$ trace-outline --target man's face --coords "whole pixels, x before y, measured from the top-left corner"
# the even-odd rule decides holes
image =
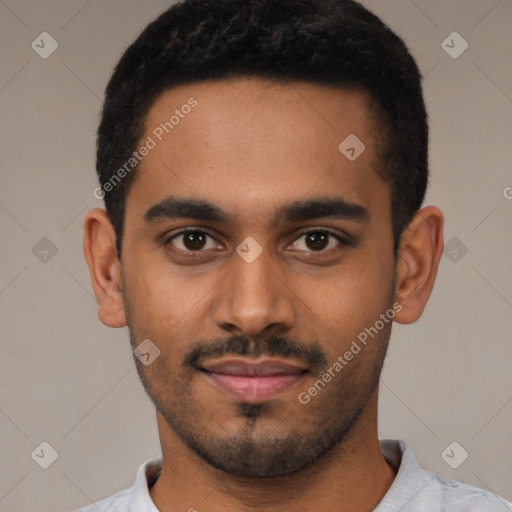
[[[376,126],[368,98],[362,93],[305,84],[284,87],[262,81],[248,79],[189,85],[167,91],[153,104],[146,121],[146,132],[141,143],[151,137],[156,144],[143,159],[127,196],[122,256],[123,297],[133,347],[148,339],[159,348],[160,354],[148,367],[136,360],[144,387],[172,431],[201,459],[229,473],[247,476],[275,476],[299,471],[324,456],[348,434],[375,394],[391,328],[388,321],[363,345],[357,338],[393,306],[394,267],[389,186],[377,175]],[[353,161],[337,148],[352,133],[365,145],[364,151]],[[226,217],[212,216],[212,210],[177,207],[172,199],[209,202]],[[177,110],[182,114],[168,134],[160,128]],[[303,203],[331,200],[337,215],[330,210]],[[191,97],[198,102],[192,109],[181,109]],[[309,391],[330,370],[331,378]],[[343,356],[342,370],[332,366]],[[352,350],[350,361],[343,354]]]

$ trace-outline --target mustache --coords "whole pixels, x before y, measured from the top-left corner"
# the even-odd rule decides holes
[[[242,335],[236,335],[229,338],[206,343],[199,343],[189,348],[185,354],[181,365],[186,368],[200,369],[200,364],[207,359],[216,358],[229,354],[256,358],[260,356],[279,357],[284,359],[293,358],[304,363],[315,373],[324,373],[327,367],[327,359],[319,343],[313,343],[309,345],[304,344],[297,340],[290,340],[273,335],[263,338],[252,339]]]

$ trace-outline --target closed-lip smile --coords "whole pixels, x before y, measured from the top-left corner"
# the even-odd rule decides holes
[[[235,398],[250,402],[259,402],[267,400],[297,383],[307,371],[303,366],[276,358],[265,358],[253,359],[238,357],[229,357],[205,363],[199,367],[209,382],[222,391]]]

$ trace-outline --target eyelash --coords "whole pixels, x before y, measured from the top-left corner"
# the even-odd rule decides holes
[[[294,242],[311,233],[317,233],[319,232],[324,233],[336,239],[342,245],[348,246],[351,245],[349,237],[346,238],[339,234],[324,228],[314,228],[303,232],[294,240]],[[171,244],[173,240],[190,232],[204,234],[208,235],[210,238],[215,239],[211,231],[205,228],[189,228],[180,231],[167,238],[164,242],[166,246]],[[203,250],[194,251],[190,250],[185,251],[185,250],[174,247],[175,250],[180,252],[188,257],[197,257],[207,251]],[[309,250],[311,251],[296,251],[299,252],[315,253],[322,254],[334,248],[329,249],[324,249],[317,251]]]

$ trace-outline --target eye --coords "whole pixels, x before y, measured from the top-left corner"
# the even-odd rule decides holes
[[[218,248],[218,244],[214,240],[206,231],[197,229],[189,229],[176,233],[165,241],[166,245],[172,245],[179,250],[186,252],[203,252],[205,250]]]
[[[328,249],[330,249],[340,244],[344,244],[345,242],[341,236],[326,230],[316,229],[318,230],[311,230],[302,234],[293,244],[293,249],[301,252],[305,251],[322,252]]]
[[[193,256],[199,253],[214,249],[219,249],[219,245],[215,240],[206,230],[194,228],[181,231],[166,239],[165,244],[171,245],[180,252]],[[346,245],[349,243],[340,235],[324,229],[316,229],[305,232],[292,243],[292,250],[300,252],[325,252],[339,245]]]

